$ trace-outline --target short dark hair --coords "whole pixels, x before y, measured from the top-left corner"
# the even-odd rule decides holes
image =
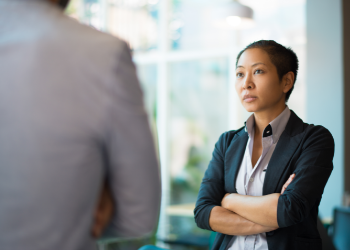
[[[294,88],[294,86],[297,76],[299,66],[299,62],[296,54],[291,48],[287,48],[280,44],[272,40],[260,40],[250,44],[240,52],[237,57],[236,63],[236,67],[241,56],[245,51],[249,49],[258,48],[264,50],[268,54],[271,61],[277,69],[277,72],[280,80],[282,80],[283,76],[289,72],[293,72],[295,77],[292,88],[286,93],[286,102],[287,102]]]

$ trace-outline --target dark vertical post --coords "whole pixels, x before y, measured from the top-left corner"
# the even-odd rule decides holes
[[[350,192],[350,0],[342,0],[343,26],[343,61],[344,83],[344,119],[345,123],[344,130],[345,135],[344,152],[344,179],[345,191]]]

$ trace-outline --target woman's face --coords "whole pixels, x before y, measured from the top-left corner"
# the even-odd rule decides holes
[[[259,112],[277,109],[285,106],[285,95],[291,87],[286,84],[286,78],[280,81],[276,68],[271,61],[268,54],[262,49],[255,48],[246,50],[241,56],[237,64],[236,73],[236,82],[235,87],[241,102],[245,109],[249,112]]]

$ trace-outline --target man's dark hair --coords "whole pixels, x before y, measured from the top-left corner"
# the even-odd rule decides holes
[[[59,0],[58,3],[59,6],[63,9],[65,9],[67,6],[70,0]]]
[[[287,48],[280,44],[272,40],[262,40],[251,43],[238,54],[236,62],[236,66],[237,68],[238,61],[243,53],[248,49],[258,48],[264,50],[268,54],[271,61],[275,66],[277,68],[277,72],[280,80],[282,80],[283,76],[289,72],[293,72],[295,77],[292,88],[286,93],[286,102],[287,102],[294,88],[294,86],[297,76],[299,66],[299,62],[296,54],[291,48]]]

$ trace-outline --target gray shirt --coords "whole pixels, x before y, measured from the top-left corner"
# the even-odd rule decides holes
[[[262,144],[263,148],[262,153],[254,167],[252,164],[252,156],[254,140],[255,123],[254,114],[249,117],[246,123],[246,129],[249,137],[243,159],[236,180],[236,189],[238,193],[242,195],[259,196],[263,196],[263,186],[265,178],[265,174],[270,160],[278,141],[286,126],[290,117],[291,112],[287,106],[281,114],[277,117],[265,128],[262,139]],[[229,245],[229,250],[268,250],[268,247],[265,233],[243,236],[234,236]]]
[[[138,237],[149,233],[155,228],[159,211],[160,197],[160,185],[159,168],[143,102],[143,96],[127,46],[121,40],[83,25],[64,15],[60,9],[44,0],[0,0],[0,187],[0,245],[2,250],[78,250],[94,249],[94,241],[91,235],[92,220],[96,202],[105,176],[108,176],[115,202],[115,212],[110,232],[117,237]]]

